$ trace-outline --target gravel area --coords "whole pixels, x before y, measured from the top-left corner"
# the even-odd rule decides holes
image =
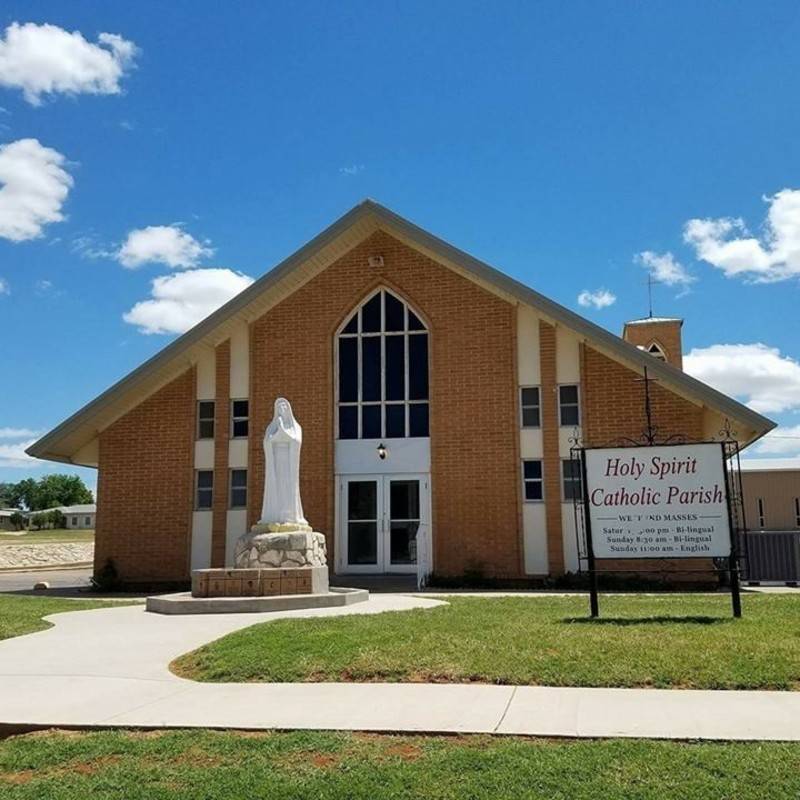
[[[63,564],[85,563],[93,561],[94,543],[42,543],[40,544],[5,544],[0,547],[0,569],[35,567]]]

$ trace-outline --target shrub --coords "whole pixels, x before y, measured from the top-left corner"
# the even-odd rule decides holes
[[[91,579],[91,586],[93,591],[104,592],[120,591],[122,587],[116,567],[112,559],[108,558],[104,566],[95,572]]]

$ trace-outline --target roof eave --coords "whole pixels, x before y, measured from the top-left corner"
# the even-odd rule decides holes
[[[277,283],[293,269],[331,242],[365,216],[373,215],[388,227],[393,228],[427,249],[450,261],[519,301],[534,306],[547,316],[611,351],[696,396],[702,401],[735,419],[751,426],[756,435],[748,445],[775,427],[776,423],[670,365],[651,356],[615,335],[485,263],[439,238],[370,199],[366,199],[353,208],[234,298],[156,354],[30,446],[25,452],[34,457],[74,464],[70,456],[58,451],[56,442],[78,428],[83,421],[102,410],[122,392],[130,390],[162,366],[205,338],[230,317],[243,309],[262,293]]]

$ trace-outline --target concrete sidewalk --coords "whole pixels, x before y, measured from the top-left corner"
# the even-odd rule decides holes
[[[168,663],[177,656],[232,631],[264,620],[369,613],[434,607],[440,603],[434,598],[384,594],[352,607],[309,611],[193,617],[148,614],[139,606],[66,613],[51,616],[55,628],[0,643],[0,726],[5,727],[206,727],[252,729],[289,728],[417,732],[522,734],[538,736],[764,740],[800,740],[800,693],[510,687],[476,684],[201,684],[179,678],[168,671]]]

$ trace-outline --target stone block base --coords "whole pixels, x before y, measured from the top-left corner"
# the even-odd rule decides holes
[[[200,598],[239,597],[258,597],[305,594],[323,594],[329,592],[328,569],[326,565],[312,567],[247,569],[202,569],[192,571],[192,596]]]
[[[277,532],[265,530],[263,525],[257,525],[249,532],[238,538],[234,550],[234,562],[237,568],[244,569],[312,567],[321,567],[326,565],[326,540],[322,533],[296,528]],[[269,528],[275,528],[279,526],[270,523]]]

